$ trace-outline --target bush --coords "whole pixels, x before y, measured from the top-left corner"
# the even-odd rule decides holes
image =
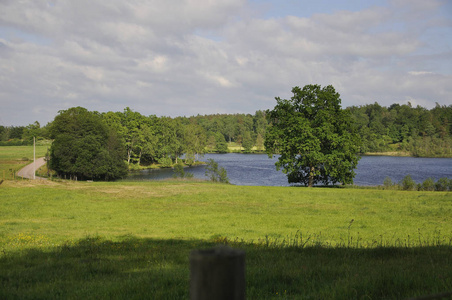
[[[427,178],[422,184],[420,188],[420,190],[427,191],[434,191],[435,189],[435,183],[433,179],[434,178]]]
[[[13,139],[14,140],[4,141],[0,141],[0,146],[28,146],[33,145],[33,142],[31,141]]]
[[[164,168],[168,168],[172,167],[173,163],[172,159],[169,157],[163,157],[159,159],[158,158],[158,163]]]
[[[447,178],[443,178],[445,177],[441,178],[436,182],[435,187],[436,191],[446,191],[451,190],[451,184],[452,180],[450,180]]]
[[[404,177],[399,184],[403,191],[404,190],[414,190],[416,186],[416,182],[414,181],[410,175],[408,175]]]
[[[394,184],[390,177],[386,177],[383,183],[385,189],[390,189],[394,187]]]

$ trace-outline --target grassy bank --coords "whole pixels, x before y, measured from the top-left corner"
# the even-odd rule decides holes
[[[6,181],[0,187],[0,298],[154,298],[173,299],[188,298],[188,255],[192,249],[210,247],[223,243],[245,249],[247,254],[247,294],[249,299],[288,298],[405,298],[452,290],[452,195],[444,192],[412,192],[354,189],[316,189],[281,187],[247,187],[185,181],[122,183],[48,182]]]

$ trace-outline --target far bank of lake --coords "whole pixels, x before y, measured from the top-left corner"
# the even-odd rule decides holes
[[[422,183],[426,178],[433,178],[435,181],[443,177],[452,178],[452,158],[424,158],[392,156],[362,156],[355,171],[356,175],[354,181],[354,185],[365,186],[371,186],[382,185],[385,178],[387,177],[391,178],[393,182],[398,182],[407,175],[411,175],[413,179],[418,183]],[[265,186],[289,186],[286,176],[282,171],[277,171],[274,165],[278,157],[269,158],[264,154],[249,154],[227,153],[225,154],[205,154],[201,160],[213,159],[222,167],[226,169],[230,182],[236,185]],[[125,180],[157,180],[171,178],[174,173],[172,169],[155,169],[151,170],[143,170],[134,172]],[[186,172],[194,173],[194,178],[205,179],[205,166],[198,166],[196,167],[186,168]]]

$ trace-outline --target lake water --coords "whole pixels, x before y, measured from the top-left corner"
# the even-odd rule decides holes
[[[435,179],[435,181],[442,177],[452,178],[452,158],[424,158],[402,157],[380,156],[363,156],[358,163],[354,184],[362,186],[382,185],[385,178],[390,177],[393,182],[399,182],[404,176],[409,175],[418,183],[422,183],[426,179],[430,177]],[[289,186],[286,176],[282,171],[276,171],[275,164],[277,157],[271,158],[264,154],[245,154],[230,153],[226,154],[206,154],[201,160],[206,161],[209,159],[214,159],[222,167],[226,169],[230,183],[237,185],[264,186]],[[174,173],[172,169],[161,169],[157,170],[146,170],[132,173],[126,180],[157,180],[171,178]],[[186,168],[185,171],[194,174],[194,178],[207,179],[204,166],[198,166],[196,167]]]

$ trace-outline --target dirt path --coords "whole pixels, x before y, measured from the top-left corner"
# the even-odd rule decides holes
[[[26,166],[20,170],[18,171],[17,175],[24,178],[33,179],[33,176],[34,164],[32,161],[32,163]],[[36,170],[37,170],[42,166],[46,164],[45,158],[43,157],[36,159]],[[36,179],[44,179],[46,178],[36,177]]]

